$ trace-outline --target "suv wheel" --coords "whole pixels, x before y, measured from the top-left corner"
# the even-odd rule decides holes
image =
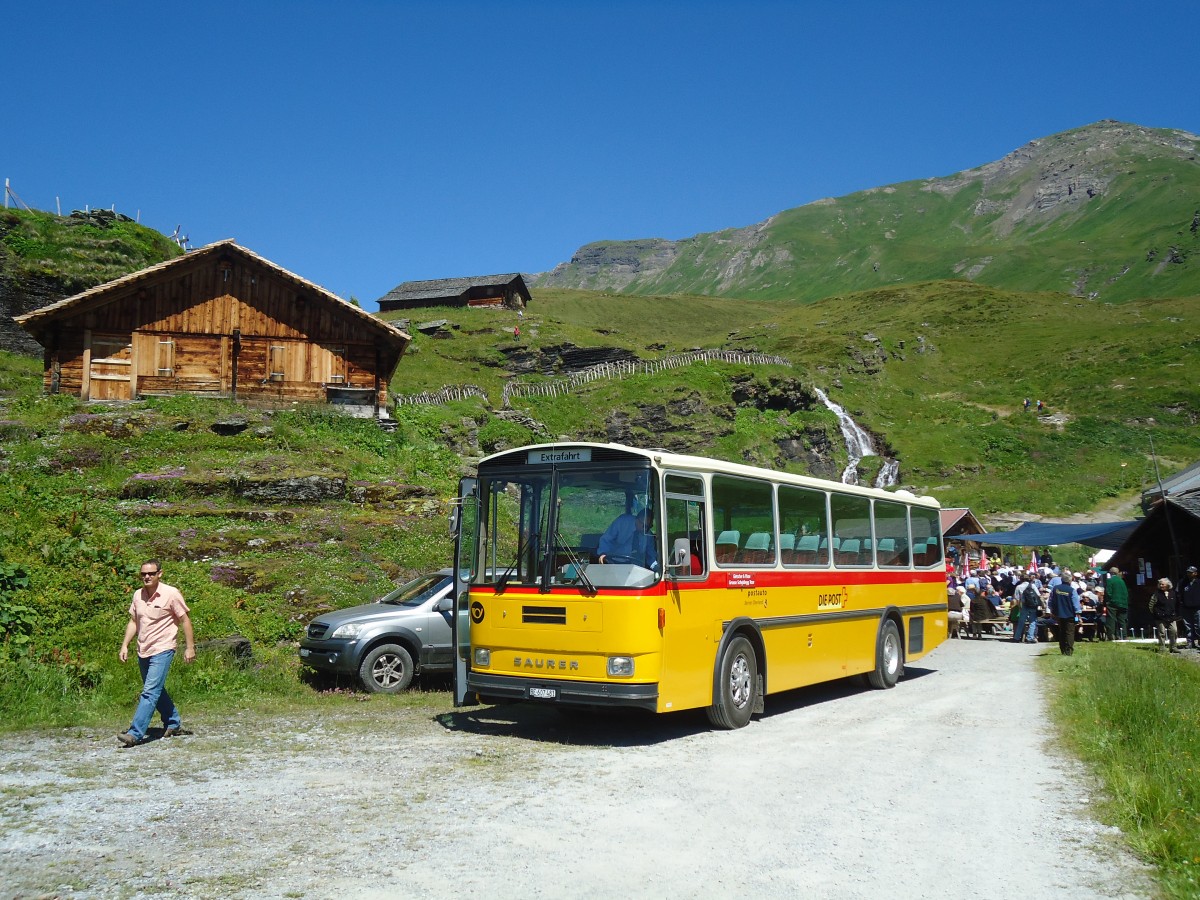
[[[396,644],[383,644],[372,649],[365,657],[359,669],[359,675],[362,685],[368,692],[399,693],[408,687],[414,675],[414,668],[411,656],[405,648]]]

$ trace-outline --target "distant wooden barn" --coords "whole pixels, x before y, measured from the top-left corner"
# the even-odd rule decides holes
[[[959,563],[960,567],[965,566],[969,558],[973,566],[978,561],[985,546],[974,540],[966,541],[959,539],[958,535],[984,533],[985,529],[969,508],[944,508],[939,511],[943,539],[949,554],[951,546],[955,547],[955,553],[962,553]]]
[[[200,393],[246,398],[346,402],[379,407],[387,401],[388,382],[411,338],[406,333],[227,239],[139,271],[15,318],[44,348],[44,383],[47,393],[70,393],[89,400],[127,400],[155,394]]]
[[[381,312],[433,306],[490,306],[524,309],[532,299],[529,290],[520,274],[513,273],[497,275],[404,282],[378,300]]]

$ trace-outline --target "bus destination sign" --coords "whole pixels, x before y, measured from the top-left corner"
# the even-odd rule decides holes
[[[591,462],[591,448],[581,448],[579,449],[542,449],[529,451],[527,462],[531,464]]]

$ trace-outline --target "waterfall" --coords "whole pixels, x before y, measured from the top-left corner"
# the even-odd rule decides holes
[[[859,484],[858,463],[865,457],[878,455],[869,434],[851,418],[841,406],[830,400],[823,390],[814,386],[814,390],[819,398],[836,416],[847,447],[848,463],[842,474],[841,482],[847,484]],[[899,462],[893,458],[885,458],[875,481],[875,487],[883,488],[892,486],[898,482]]]
[[[899,461],[891,457],[885,457],[876,478],[874,486],[878,488],[884,488],[893,486],[898,483],[899,469]]]

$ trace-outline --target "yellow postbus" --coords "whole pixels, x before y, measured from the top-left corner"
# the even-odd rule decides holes
[[[559,442],[494,453],[480,462],[477,477],[463,481],[456,562],[468,585],[458,596],[455,623],[459,662],[455,699],[516,700],[575,706],[635,706],[658,712],[703,708],[717,727],[740,728],[762,709],[765,695],[848,676],[861,676],[874,687],[891,688],[902,676],[905,664],[930,652],[948,636],[948,620],[938,503],[931,498],[844,484],[694,456],[611,444]]]

